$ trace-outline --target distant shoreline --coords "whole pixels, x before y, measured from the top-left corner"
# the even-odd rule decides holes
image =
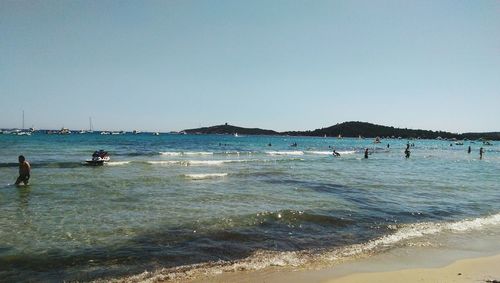
[[[500,140],[500,132],[454,133],[443,131],[436,131],[416,129],[398,128],[380,125],[364,122],[350,121],[319,129],[303,131],[288,131],[280,132],[272,130],[257,128],[247,128],[227,124],[183,130],[178,132],[174,131],[161,134],[181,134],[204,135],[214,134],[215,135],[233,135],[236,137],[243,135],[256,135],[310,137],[365,138],[372,139],[377,137],[381,138],[404,139],[427,139],[460,140]],[[26,129],[0,129],[0,134],[5,134],[33,132],[40,132],[48,134],[88,134],[88,133],[113,135],[134,134],[159,134],[158,132],[140,131],[101,131],[71,130],[62,128],[62,130],[54,130],[46,129],[42,130]]]
[[[341,138],[345,137],[356,138],[374,138],[378,137],[383,138],[420,139],[436,139],[477,140],[481,139],[488,140],[500,140],[500,132],[472,133],[464,133],[460,134],[442,131],[435,131],[415,129],[404,129],[380,125],[364,122],[355,122],[351,121],[338,124],[325,128],[318,129],[311,131],[292,131],[278,132],[273,130],[269,130],[257,128],[247,128],[235,126],[227,124],[193,129],[188,129],[180,132],[191,134],[216,134],[239,135],[267,135],[290,136],[335,137]]]

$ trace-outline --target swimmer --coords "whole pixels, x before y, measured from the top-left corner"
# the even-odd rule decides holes
[[[18,158],[19,164],[19,176],[16,181],[15,184],[16,185],[20,185],[18,184],[23,183],[24,185],[28,185],[29,183],[31,167],[29,163],[26,161],[24,156],[22,155],[21,154]]]

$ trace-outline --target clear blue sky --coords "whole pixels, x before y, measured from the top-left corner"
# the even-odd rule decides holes
[[[356,120],[409,128],[439,129],[457,132],[474,131],[500,131],[500,1],[371,1],[183,1],[18,1],[2,0],[0,4],[0,127],[20,127],[23,108],[26,113],[26,125],[38,128],[88,128],[88,117],[92,116],[95,129],[177,130],[224,123],[281,130],[314,129],[345,121]]]

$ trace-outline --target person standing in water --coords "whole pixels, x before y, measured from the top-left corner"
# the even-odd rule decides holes
[[[471,152],[471,146],[469,146],[468,149],[468,154],[472,153]]]
[[[480,159],[484,158],[483,157],[484,150],[481,146],[479,153],[480,153]]]
[[[16,181],[15,184],[16,185],[20,185],[18,184],[23,183],[24,185],[28,185],[29,183],[31,167],[29,163],[26,161],[24,156],[22,155],[21,154],[18,158],[19,164],[19,176]]]
[[[368,153],[369,155],[368,150],[368,148],[366,148],[364,154],[364,158],[367,159],[368,157]]]
[[[409,150],[410,146],[408,143],[407,147],[404,152],[405,153],[405,157],[408,158],[410,157],[410,148]]]

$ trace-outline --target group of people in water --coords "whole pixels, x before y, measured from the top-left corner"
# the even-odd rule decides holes
[[[410,147],[414,147],[416,145],[414,143],[410,144],[411,143],[407,143],[404,153],[406,159],[410,158],[411,153],[410,148]],[[364,158],[367,159],[368,159],[369,155],[371,154],[368,148],[366,148],[364,152]],[[483,158],[484,150],[482,146],[479,151],[480,157],[481,160]],[[334,148],[332,154],[332,155],[336,157],[339,157],[340,155]],[[470,154],[472,150],[470,145],[468,148],[468,154]],[[390,144],[387,144],[387,148],[389,149],[390,148]],[[330,145],[329,148],[332,148]]]
[[[30,175],[31,171],[31,165],[26,161],[25,156],[21,155],[18,157],[19,165],[19,176],[14,184],[19,186],[22,182],[25,186],[29,184]],[[410,148],[416,146],[413,144],[407,143],[406,148],[404,152],[406,158],[410,158],[411,153]],[[101,158],[108,153],[101,150],[93,153],[92,158]],[[364,158],[367,159],[371,153],[367,147],[364,152]],[[480,159],[483,159],[484,150],[482,146],[479,150]],[[336,157],[340,157],[340,153],[333,149],[332,155]],[[469,155],[472,151],[471,146],[469,146],[467,151]],[[289,146],[297,147],[297,143],[293,143],[293,144]],[[391,145],[387,144],[387,148],[389,149]],[[267,146],[272,146],[271,142]],[[219,144],[220,147],[223,144]],[[329,148],[332,148],[330,145]]]

